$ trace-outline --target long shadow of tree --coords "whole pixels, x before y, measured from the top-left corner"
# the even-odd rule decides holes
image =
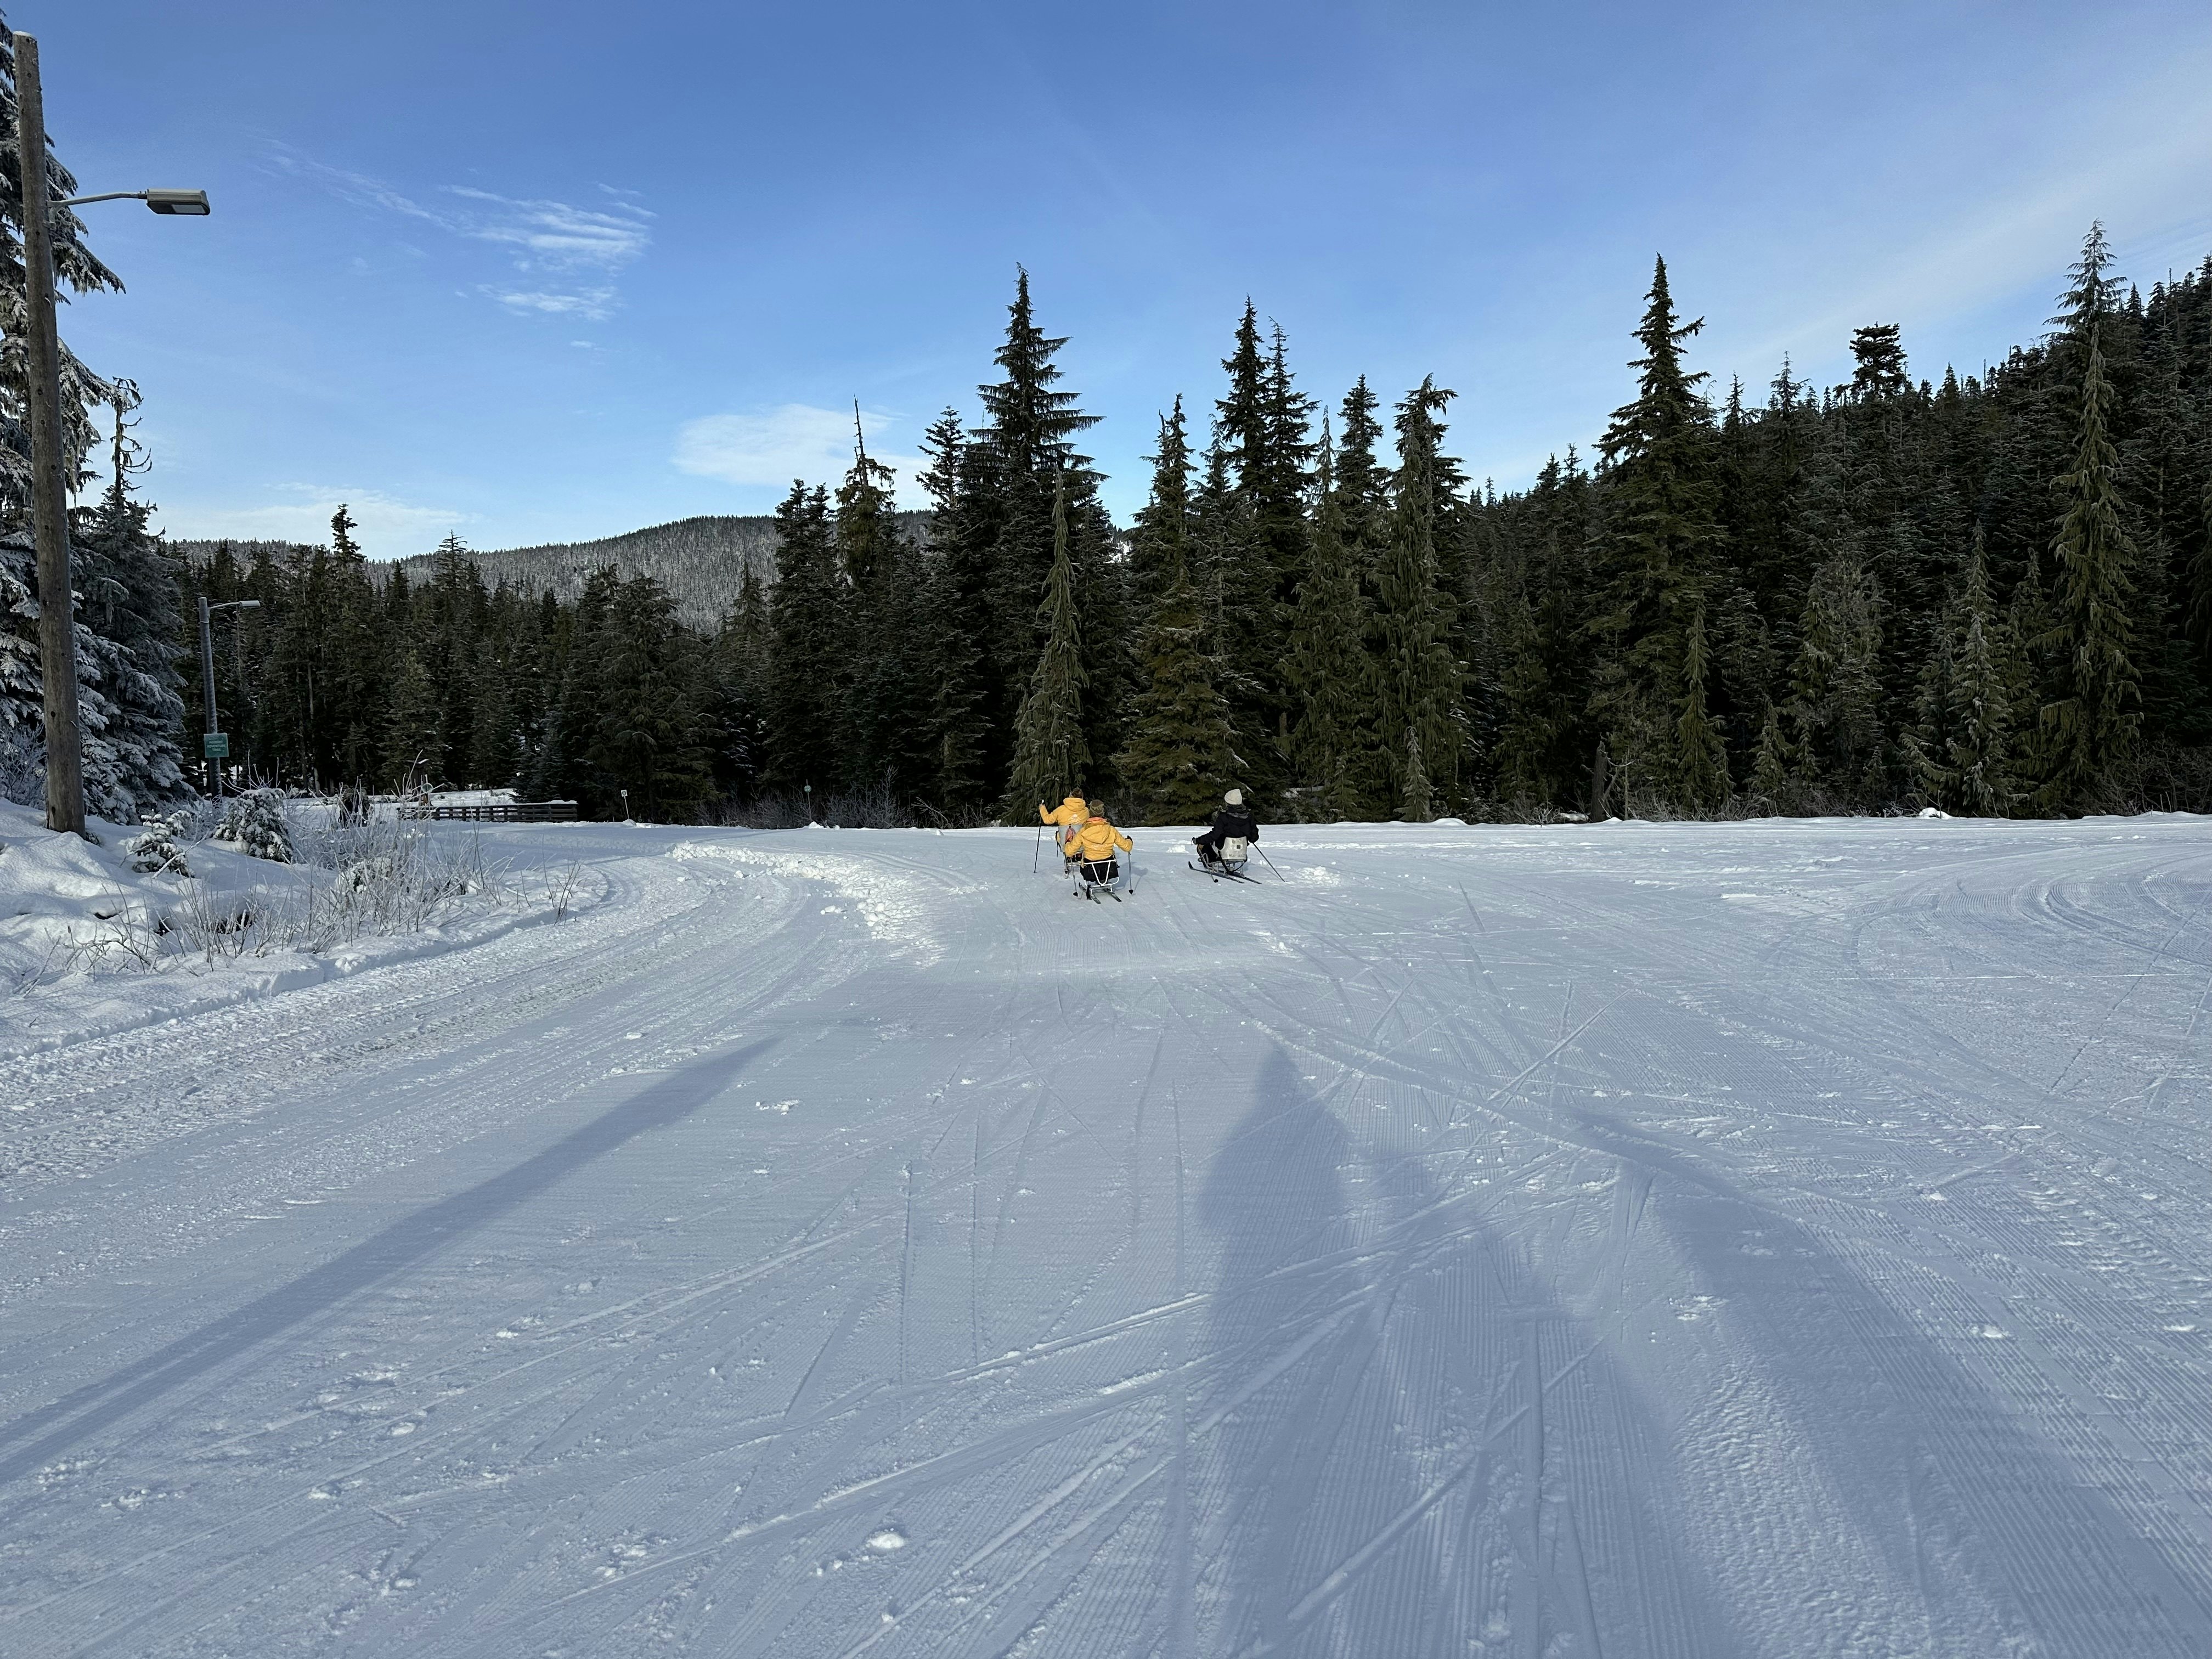
[[[1333,1656],[1658,1655],[1723,1659],[1746,1650],[1688,1548],[1663,1439],[1594,1334],[1540,1289],[1515,1242],[1483,1227],[1410,1157],[1363,1163],[1343,1127],[1278,1051],[1263,1062],[1249,1110],[1213,1160],[1199,1201],[1199,1218],[1222,1242],[1221,1279],[1206,1347],[1212,1382],[1194,1409],[1202,1568],[1200,1646],[1207,1653]]]

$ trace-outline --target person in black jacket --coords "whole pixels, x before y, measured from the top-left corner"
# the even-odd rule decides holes
[[[1194,840],[1201,864],[1218,863],[1224,841],[1236,837],[1251,844],[1259,840],[1259,826],[1244,807],[1242,789],[1232,788],[1224,796],[1224,805],[1215,811],[1211,829]]]

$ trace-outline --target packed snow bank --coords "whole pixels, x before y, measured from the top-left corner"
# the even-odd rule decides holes
[[[601,884],[581,872],[550,867],[513,871],[476,857],[472,839],[382,823],[355,834],[307,828],[299,836],[302,861],[283,865],[248,855],[238,843],[179,836],[164,860],[134,855],[147,828],[89,820],[94,842],[48,831],[33,810],[0,802],[0,1054],[21,1054],[392,963],[452,950],[561,917],[593,902]]]

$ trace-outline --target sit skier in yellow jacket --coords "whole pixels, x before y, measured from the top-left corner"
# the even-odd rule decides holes
[[[1091,808],[1080,793],[1071,793],[1060,805],[1048,811],[1041,803],[1038,810],[1042,822],[1055,827],[1055,842],[1066,856],[1072,856],[1068,850],[1077,830],[1089,815]]]
[[[1133,851],[1133,842],[1106,818],[1101,803],[1091,802],[1083,823],[1072,829],[1062,846],[1071,874],[1079,873],[1085,884],[1112,886],[1117,883],[1121,873],[1116,853]]]

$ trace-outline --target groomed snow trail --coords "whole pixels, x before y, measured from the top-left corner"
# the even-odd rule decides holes
[[[1482,830],[1350,826],[1269,832],[1283,884],[1217,885],[1186,871],[1170,834],[1139,831],[1142,886],[1126,904],[1084,906],[1030,871],[1027,833],[513,831],[515,856],[588,860],[609,896],[568,923],[1,1065],[0,1651],[8,1654],[545,1656],[2204,1656],[2212,1642],[2212,821],[2157,817],[2052,825],[1902,822]]]

